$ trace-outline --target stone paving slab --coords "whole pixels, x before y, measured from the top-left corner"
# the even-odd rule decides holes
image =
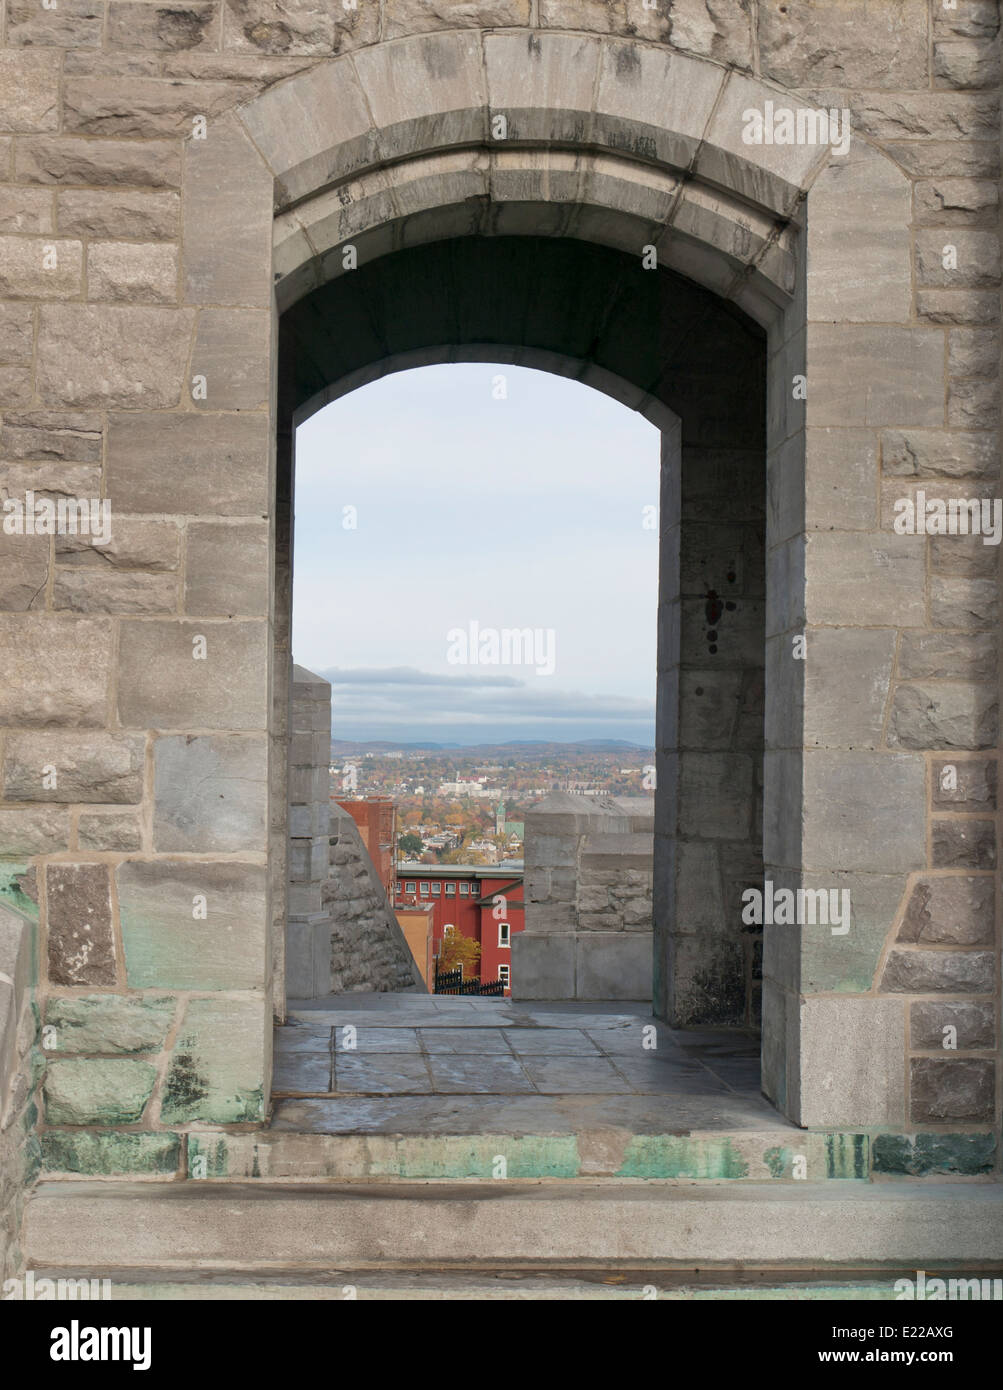
[[[545,1054],[556,1053],[578,1056],[598,1055],[598,1049],[584,1031],[578,1029],[525,1027],[520,1029],[505,1029],[504,1036],[515,1051],[519,1053]]]
[[[533,1092],[535,1088],[526,1071],[515,1058],[467,1056],[451,1054],[437,1054],[428,1058],[428,1064],[436,1094],[451,1093],[505,1095]]]
[[[485,1132],[519,1135],[576,1133],[617,1127],[638,1134],[685,1134],[692,1131],[775,1130],[780,1136],[803,1133],[783,1120],[764,1099],[725,1093],[709,1095],[691,1094],[674,1096],[670,1107],[661,1095],[443,1095],[277,1099],[271,1129],[326,1134],[477,1134]]]
[[[334,1069],[334,1088],[341,1093],[381,1093],[391,1095],[401,1095],[432,1092],[433,1087],[424,1059],[421,1055],[376,1052],[363,1055],[355,1053],[338,1053]]]

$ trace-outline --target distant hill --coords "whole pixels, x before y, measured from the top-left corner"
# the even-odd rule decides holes
[[[553,742],[542,740],[517,740],[488,744],[440,743],[422,743],[375,741],[360,742],[347,740],[332,739],[332,752],[340,754],[386,753],[393,751],[418,752],[458,752],[468,756],[488,756],[521,751],[536,756],[555,756],[563,753],[584,752],[634,753],[653,751],[645,746],[622,740],[593,739],[571,742]]]

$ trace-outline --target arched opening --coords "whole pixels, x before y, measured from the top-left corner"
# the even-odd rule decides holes
[[[464,236],[398,250],[364,263],[300,297],[281,317],[279,335],[276,589],[276,671],[290,669],[289,600],[295,426],[328,402],[390,371],[441,361],[511,362],[572,376],[644,413],[662,432],[652,987],[656,1015],[675,1026],[754,1026],[759,1016],[760,941],[735,912],[743,888],[761,881],[766,464],[766,334],[742,310],[652,259],[569,237]],[[589,942],[564,916],[562,927],[519,942],[528,974],[549,980],[545,998],[573,998]],[[283,768],[285,688],[276,691],[275,767]],[[557,899],[540,910],[563,911]]]

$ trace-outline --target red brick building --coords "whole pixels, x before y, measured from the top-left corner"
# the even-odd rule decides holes
[[[523,871],[521,861],[510,870],[505,866],[433,865],[406,862],[397,867],[394,905],[399,911],[413,905],[429,904],[433,909],[432,953],[438,954],[447,926],[481,945],[481,954],[477,969],[482,981],[504,980],[507,995],[511,988],[511,937],[524,927]]]
[[[349,812],[359,828],[361,837],[387,894],[388,904],[394,905],[396,845],[396,804],[388,797],[373,797],[363,799],[345,800],[337,799],[337,804]]]

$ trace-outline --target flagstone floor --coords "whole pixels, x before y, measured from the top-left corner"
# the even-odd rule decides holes
[[[647,1004],[529,1003],[501,999],[403,994],[358,994],[293,1005],[287,1025],[276,1029],[272,1128],[332,1134],[363,1133],[430,1134],[542,1132],[545,1128],[628,1128],[637,1133],[700,1130],[792,1130],[760,1093],[759,1039],[744,1030],[672,1030],[652,1017]]]

